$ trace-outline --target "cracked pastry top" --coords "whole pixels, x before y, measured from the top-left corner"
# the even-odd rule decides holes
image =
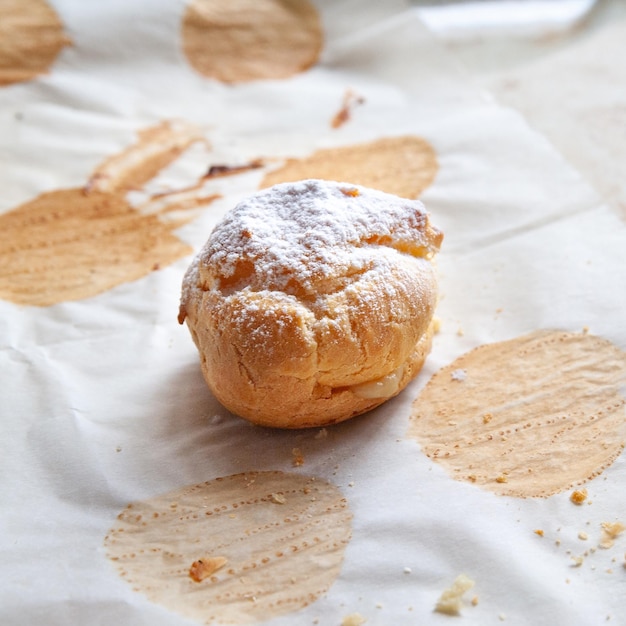
[[[187,324],[201,357],[202,372],[212,393],[230,411],[254,423],[283,428],[317,427],[339,422],[372,409],[401,391],[421,368],[430,349],[433,331],[432,319],[437,300],[437,279],[432,261],[444,235],[432,225],[422,203],[356,185],[318,180],[279,184],[245,199],[224,217],[188,269],[183,280],[179,322]]]

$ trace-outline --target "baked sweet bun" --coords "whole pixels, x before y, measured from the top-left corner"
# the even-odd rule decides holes
[[[316,180],[274,185],[242,201],[219,223],[185,274],[178,322],[186,322],[200,354],[203,374],[213,394],[227,409],[252,422],[272,427],[303,428],[337,423],[370,410],[401,391],[418,372],[430,350],[433,331],[432,319],[437,300],[437,279],[432,260],[444,236],[431,223],[422,203],[353,184]]]

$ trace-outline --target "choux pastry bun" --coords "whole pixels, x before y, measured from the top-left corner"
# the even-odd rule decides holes
[[[399,392],[416,376],[430,350],[433,331],[432,317],[437,301],[437,279],[432,260],[444,236],[431,223],[422,203],[353,184],[315,180],[276,184],[243,200],[222,219],[187,271],[183,281],[179,322],[186,322],[200,354],[202,371],[210,390],[227,409],[249,421],[266,426],[286,428],[317,427],[336,423],[371,410]]]

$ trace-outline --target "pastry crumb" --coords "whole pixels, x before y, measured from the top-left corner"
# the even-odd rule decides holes
[[[583,565],[584,560],[583,556],[572,556],[571,558],[573,562],[573,567],[579,567]]]
[[[603,531],[603,535],[599,545],[600,548],[607,549],[614,545],[614,541],[626,528],[624,524],[618,521],[619,522],[603,522],[601,525]]]
[[[211,557],[199,559],[192,564],[189,570],[189,577],[196,582],[201,582],[213,574],[227,563],[227,559],[220,556],[218,557]]]
[[[580,505],[587,499],[588,493],[586,489],[582,489],[578,490],[574,490],[570,496],[570,501],[576,505]]]
[[[284,495],[279,493],[272,493],[271,495],[271,499],[274,503],[279,504],[283,504],[287,501]]]
[[[449,615],[459,615],[461,610],[463,594],[474,586],[475,582],[465,574],[460,574],[455,580],[451,587],[444,590],[436,604],[435,611],[441,613]]]
[[[367,621],[361,614],[357,613],[353,613],[344,617],[342,621],[341,626],[360,626]]]
[[[303,465],[304,463],[304,457],[300,449],[298,448],[293,448],[292,451],[292,465],[295,467],[299,467]]]
[[[584,531],[580,531],[578,534],[578,538],[581,540],[586,540],[588,539],[588,535]]]
[[[540,529],[536,529],[535,531],[534,529],[534,533],[539,536],[542,537],[544,536],[544,530]]]
[[[467,378],[467,374],[466,370],[460,368],[455,370],[451,373],[451,379],[454,381],[459,381],[459,382],[463,381]]]
[[[346,188],[341,188],[340,191],[345,195],[351,197],[358,197],[359,195],[359,190],[356,188],[352,188],[348,189]]]
[[[344,125],[351,118],[352,112],[356,106],[361,105],[365,102],[365,98],[358,95],[350,89],[345,92],[342,105],[338,112],[334,115],[331,121],[331,128],[336,129]],[[347,193],[342,190],[342,192]]]

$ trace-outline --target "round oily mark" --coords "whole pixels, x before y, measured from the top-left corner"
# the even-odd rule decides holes
[[[521,497],[546,497],[595,477],[614,461],[623,449],[626,436],[626,417],[624,393],[626,382],[626,353],[609,342],[596,336],[555,331],[538,331],[512,340],[481,346],[464,355],[434,375],[413,405],[409,435],[418,440],[427,456],[442,464],[455,479],[469,481],[500,494]]]
[[[0,5],[0,86],[31,80],[37,76],[47,72],[64,46],[69,45],[70,41],[64,34],[62,25],[55,11],[43,0],[1,0]]]
[[[290,182],[310,178],[353,183],[376,189],[407,198],[417,198],[433,181],[438,170],[438,163],[434,148],[424,139],[414,136],[399,136],[379,139],[368,143],[332,148],[320,149],[304,159],[291,158],[282,167],[267,174],[260,187],[269,187],[280,182]]]
[[[307,69],[318,61],[323,42],[322,26],[316,8],[307,0],[208,0],[192,0],[188,3],[182,22],[182,39],[183,51],[192,67],[205,76],[229,83],[266,79],[284,79]]]
[[[151,600],[187,618],[203,623],[246,624],[265,620],[300,609],[325,593],[339,573],[345,548],[351,537],[351,515],[346,501],[336,487],[320,479],[275,471],[236,474],[189,487],[127,506],[105,539],[107,555],[115,564],[120,575],[138,592],[145,594]]]

